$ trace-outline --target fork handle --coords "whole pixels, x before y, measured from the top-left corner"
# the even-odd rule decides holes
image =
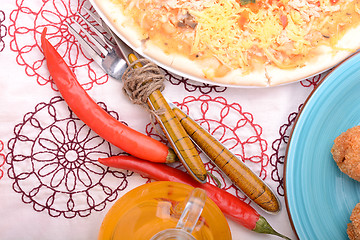
[[[207,176],[207,172],[195,146],[183,127],[170,106],[165,99],[160,90],[156,90],[151,93],[147,100],[147,103],[150,108],[156,112],[162,112],[156,115],[156,118],[167,138],[176,154],[186,169],[194,179],[201,183],[205,183]],[[131,63],[137,60],[137,58],[134,54],[130,54],[128,58]],[[141,63],[137,63],[133,68],[138,68],[142,67]]]
[[[220,168],[222,172],[226,174],[236,187],[243,191],[247,196],[264,210],[271,213],[276,213],[280,211],[280,202],[269,186],[262,180],[248,167],[229,150],[191,118],[178,108],[174,106],[173,110],[175,114],[188,134],[216,166]]]

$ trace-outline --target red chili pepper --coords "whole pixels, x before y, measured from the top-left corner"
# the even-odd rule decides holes
[[[333,4],[335,4],[340,0],[330,0],[331,4],[335,5]]]
[[[77,80],[75,75],[70,69],[64,60],[56,50],[46,38],[46,28],[44,28],[41,37],[42,48],[47,62],[48,69],[58,89],[70,108],[76,115],[80,119],[95,132],[100,136],[112,144],[120,148],[126,152],[143,159],[156,162],[170,162],[176,159],[174,152],[164,144],[125,125],[111,116],[94,101],[81,86]]]
[[[230,219],[253,231],[260,233],[272,234],[286,239],[290,239],[275,231],[266,220],[266,219],[259,214],[254,208],[228,192],[208,183],[203,184],[196,181],[188,174],[182,171],[163,164],[149,162],[137,158],[133,156],[122,155],[120,156],[115,156],[108,158],[99,158],[98,161],[107,166],[133,171],[159,181],[169,181],[178,182],[201,188],[205,190],[209,198],[213,200],[226,216]]]

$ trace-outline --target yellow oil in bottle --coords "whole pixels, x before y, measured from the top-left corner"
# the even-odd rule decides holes
[[[140,240],[149,239],[158,232],[170,228],[175,228],[184,206],[184,201],[193,188],[184,184],[172,182],[153,182],[141,186],[130,191],[117,201],[109,211],[105,217],[100,230],[98,239],[135,240]],[[231,233],[227,222],[223,214],[213,201],[207,198],[202,214],[192,234],[197,240],[210,240],[215,239],[231,240]]]

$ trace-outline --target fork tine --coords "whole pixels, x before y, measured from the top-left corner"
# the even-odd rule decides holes
[[[84,28],[83,26],[72,17],[71,18],[75,24],[76,25],[79,27],[90,40],[99,50],[102,54],[106,55],[108,54],[108,50],[96,39],[85,29]]]
[[[129,67],[131,63],[128,56],[131,54],[129,53],[127,54],[126,55],[123,46],[124,48],[124,43],[121,42],[121,41],[109,27],[104,23],[103,23],[104,25],[103,26],[106,31],[110,34],[116,43],[115,48],[114,46],[115,53],[116,51],[118,55],[122,56],[122,57],[126,62]]]
[[[89,9],[87,8],[83,8],[86,12],[97,24],[103,28],[104,28],[103,23],[101,18],[100,18],[93,12]],[[106,35],[102,34],[101,33],[95,26],[91,24],[92,30],[94,30],[94,32],[96,32],[101,39],[112,47],[115,45]],[[107,29],[105,29],[103,30],[107,31]]]
[[[92,18],[93,19],[101,26],[102,26],[101,19],[97,16],[89,9],[84,7],[83,9],[85,10],[87,14],[89,14]]]
[[[88,42],[84,40],[81,36],[71,25],[66,22],[65,22],[68,27],[69,30],[74,36],[80,44],[90,56],[99,66],[102,66],[102,58],[93,48]]]
[[[84,17],[80,12],[77,12],[78,15],[91,29],[103,42],[106,46],[112,50],[113,48],[113,44],[112,46],[110,39],[109,39],[102,33],[92,24],[91,24],[89,20]],[[91,11],[84,8],[89,15],[101,26],[101,25],[98,21],[96,17]]]

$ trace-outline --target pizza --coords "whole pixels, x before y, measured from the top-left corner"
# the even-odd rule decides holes
[[[93,0],[93,4],[102,14],[122,39],[141,55],[148,57],[161,66],[169,67],[174,73],[213,83],[237,86],[273,86],[296,81],[312,76],[328,69],[340,62],[360,48],[360,0]]]

